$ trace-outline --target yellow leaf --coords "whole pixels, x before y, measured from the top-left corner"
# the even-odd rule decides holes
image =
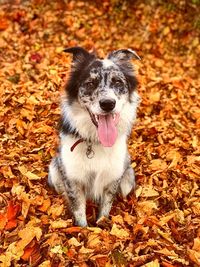
[[[38,104],[39,102],[34,95],[32,95],[27,99],[27,103],[30,104]]]
[[[100,235],[98,234],[93,233],[89,234],[88,238],[87,247],[90,248],[94,248],[94,249],[100,246],[101,246],[101,242]]]
[[[86,247],[82,246],[79,251],[79,253],[81,253],[85,254],[94,252],[94,249],[84,248]]]
[[[48,212],[48,215],[52,215],[53,219],[54,219],[60,216],[62,213],[64,209],[64,205],[62,204],[56,204],[58,203],[54,204],[51,206],[49,208],[47,212]]]
[[[136,190],[135,194],[137,198],[142,194],[142,190],[143,190],[142,186],[138,186],[138,188]]]
[[[164,170],[168,167],[167,166],[166,162],[161,159],[155,159],[151,160],[151,163],[149,167],[151,169],[154,171],[161,170],[159,171]]]
[[[61,245],[57,245],[53,247],[53,249],[52,247],[50,251],[55,254],[63,254],[63,250]]]
[[[123,238],[121,239],[126,238],[130,237],[129,236],[129,235],[128,231],[127,231],[123,229],[118,228],[116,224],[113,224],[110,234],[111,234],[119,238]]]
[[[197,266],[200,266],[200,252],[198,251],[193,250],[189,249],[188,248],[188,253],[189,257],[193,262],[197,264]]]
[[[143,187],[142,190],[141,196],[144,197],[152,197],[159,196],[159,193],[154,189],[153,189],[151,185],[147,185]]]
[[[25,166],[19,166],[18,169],[21,173],[22,174],[31,180],[40,180],[41,178],[35,174],[27,170]]]
[[[136,210],[139,216],[140,217],[149,216],[153,213],[154,209],[157,209],[157,204],[153,201],[144,201],[142,202],[138,202],[138,206],[137,210]]]
[[[200,237],[198,237],[194,239],[194,244],[192,248],[192,249],[200,252]]]
[[[121,224],[119,225],[124,225],[124,221],[121,215],[115,215],[117,216],[112,216],[112,223]]]
[[[87,227],[87,229],[93,231],[93,232],[98,234],[102,232],[102,229],[98,227]]]
[[[51,264],[49,260],[47,260],[43,262],[37,267],[51,267]]]
[[[154,91],[156,92],[151,92],[148,96],[148,97],[150,100],[150,101],[154,102],[158,102],[160,100],[161,96],[161,92],[159,91]]]
[[[166,256],[177,257],[178,259],[178,255],[172,250],[168,250],[167,248],[162,248],[164,249],[160,249],[159,251],[156,251],[156,253],[162,254]]]
[[[56,53],[62,53],[63,51],[63,47],[57,47],[55,50]]]
[[[171,214],[166,216],[164,216],[160,218],[158,223],[160,223],[158,224],[162,226],[165,225],[167,222],[168,224],[168,221],[172,219],[174,217],[175,217],[176,214],[174,213]]]
[[[179,152],[175,150],[172,150],[167,153],[166,158],[167,160],[171,160],[172,161],[168,167],[168,168],[172,168],[177,166],[177,165],[180,161],[182,157],[180,153]]]
[[[3,254],[0,255],[0,261],[1,265],[0,266],[3,267],[10,267],[11,265],[12,255],[13,254],[7,251],[6,252],[3,256]]]
[[[194,213],[194,214],[199,215],[200,215],[200,203],[198,202],[194,202],[192,205],[192,209]]]
[[[172,241],[170,233],[165,232],[161,231],[158,227],[157,231],[160,235],[161,236],[168,241],[172,243],[173,243],[173,239]]]
[[[28,178],[30,179],[28,180],[40,180],[41,178],[35,174],[29,171],[26,171],[28,172],[24,175]]]
[[[159,261],[157,259],[155,260],[150,262],[145,264],[146,265],[142,265],[145,267],[160,267]]]
[[[74,237],[72,237],[72,238],[68,240],[68,244],[72,246],[79,247],[77,246],[81,246],[81,243]]]
[[[163,34],[164,36],[168,34],[169,34],[170,30],[169,26],[166,26],[163,30]]]
[[[71,219],[70,222],[70,224],[68,220],[64,220],[60,219],[59,220],[53,221],[50,223],[52,228],[55,229],[63,228],[67,228],[71,223]]]

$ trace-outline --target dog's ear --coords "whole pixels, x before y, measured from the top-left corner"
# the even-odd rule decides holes
[[[94,56],[94,55],[85,50],[84,48],[80,47],[76,46],[78,47],[73,47],[64,49],[63,51],[69,53],[73,54],[73,63],[82,63],[95,57]]]
[[[121,49],[113,51],[108,55],[108,57],[107,58],[117,63],[129,61],[134,58],[140,60],[141,60],[141,59],[135,51],[131,49]]]

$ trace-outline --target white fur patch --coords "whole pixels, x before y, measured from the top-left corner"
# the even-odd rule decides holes
[[[102,195],[104,187],[113,181],[119,179],[122,175],[124,171],[124,162],[126,158],[126,154],[127,150],[126,145],[126,136],[124,135],[119,137],[116,142],[112,148],[108,148],[104,147],[100,144],[93,145],[92,148],[95,153],[93,159],[88,159],[86,155],[87,145],[84,141],[75,148],[73,152],[70,151],[71,146],[76,142],[76,139],[71,136],[65,136],[63,135],[61,139],[61,155],[62,161],[66,169],[68,179],[73,179],[82,183],[85,185],[88,196],[94,199],[99,199]]]
[[[103,67],[106,68],[110,67],[114,65],[115,65],[112,61],[108,59],[104,59],[103,61],[102,59]]]

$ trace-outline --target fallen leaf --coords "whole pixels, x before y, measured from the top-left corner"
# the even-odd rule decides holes
[[[142,265],[145,267],[160,267],[159,261],[157,259],[155,260],[150,262],[145,264],[146,265]]]
[[[69,227],[65,229],[66,234],[67,233],[71,233],[69,234],[74,233],[79,233],[81,231],[81,227],[75,226],[71,227]]]
[[[45,198],[41,206],[38,207],[38,210],[43,211],[41,212],[46,212],[51,205],[51,202],[49,198],[46,199]]]
[[[82,246],[79,251],[79,253],[87,254],[88,253],[93,253],[94,251],[94,249],[86,248],[83,246]]]
[[[68,240],[68,244],[72,246],[78,247],[82,245],[81,244],[76,238],[72,237],[72,238]]]
[[[156,202],[152,201],[141,201],[143,202],[139,202],[138,205],[137,212],[140,217],[146,216],[150,216],[156,209],[158,209]]]
[[[0,17],[0,31],[3,31],[7,29],[9,25],[9,24],[8,20],[4,17]]]
[[[110,234],[115,236],[119,238],[128,238],[129,236],[129,232],[126,230],[118,228],[118,226],[114,223],[111,230]]]
[[[154,171],[159,171],[157,170],[161,171],[165,170],[167,167],[167,166],[166,162],[161,159],[153,159],[155,160],[151,160],[151,164],[150,164],[149,168]]]
[[[144,197],[152,197],[159,196],[159,194],[152,186],[148,185],[147,186],[143,186],[142,189],[141,196]]]
[[[90,233],[88,236],[87,247],[93,249],[100,247],[101,245],[102,240],[101,239],[99,234],[94,233]]]
[[[50,224],[53,229],[66,228],[71,224],[71,219],[70,221],[59,219],[58,220],[52,221]]]

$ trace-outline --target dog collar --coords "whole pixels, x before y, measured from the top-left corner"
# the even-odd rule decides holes
[[[94,157],[94,152],[92,148],[92,142],[90,140],[88,141],[82,138],[79,139],[71,146],[70,151],[73,152],[77,145],[83,142],[86,142],[87,143],[86,156],[90,159]]]
[[[70,151],[73,152],[73,151],[78,144],[81,144],[79,143],[86,141],[82,138],[79,139],[71,146]]]

